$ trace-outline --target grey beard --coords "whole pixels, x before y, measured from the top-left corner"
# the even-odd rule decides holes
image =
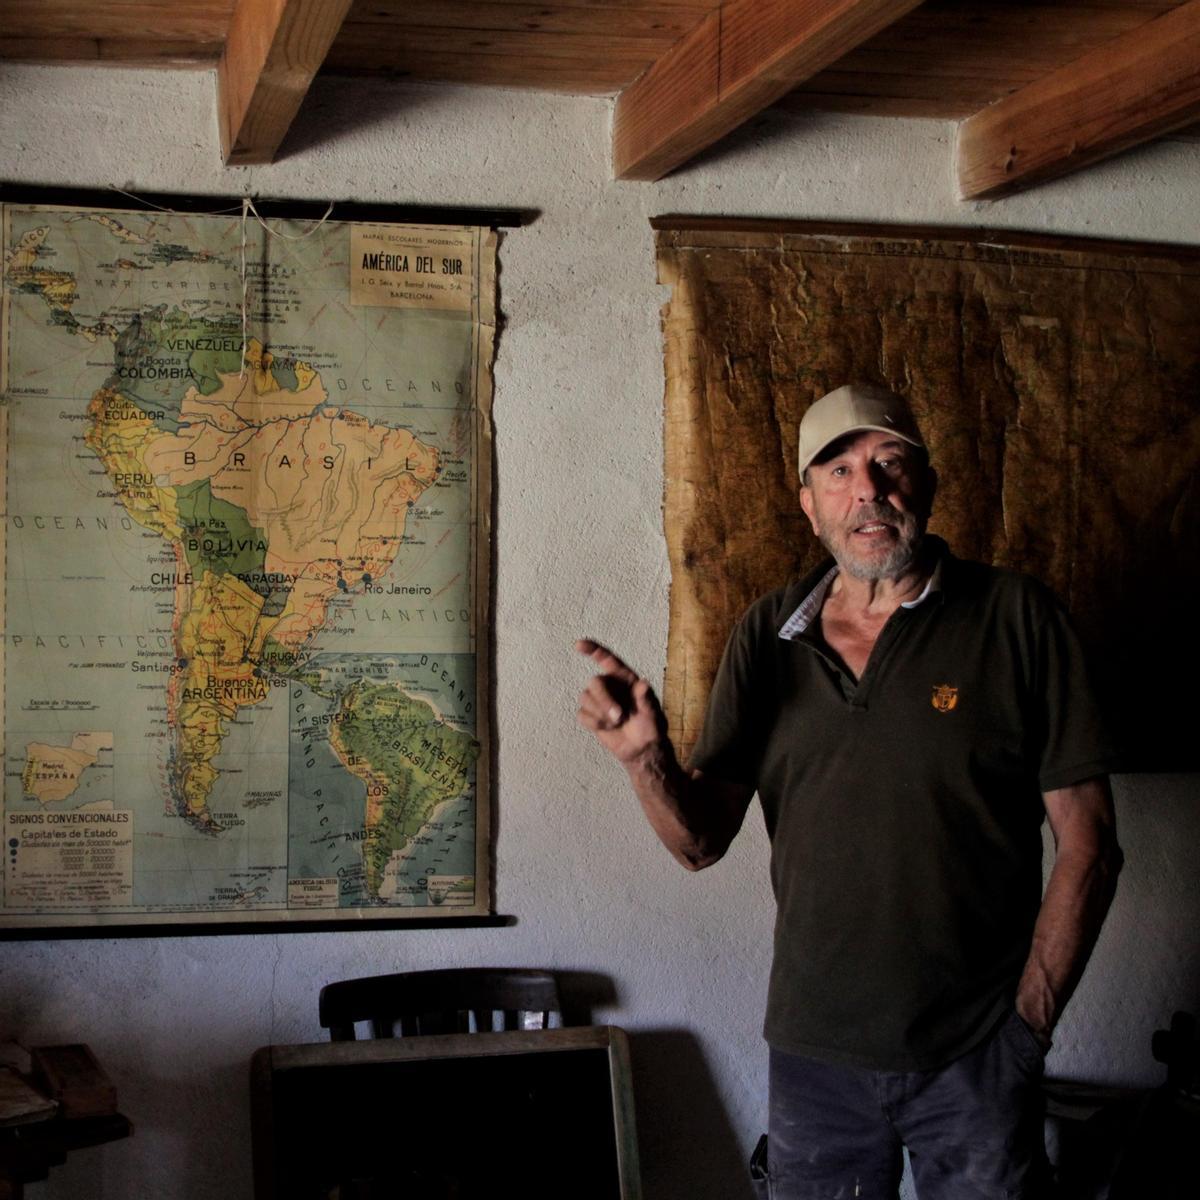
[[[859,581],[871,581],[897,577],[917,560],[923,539],[922,522],[911,512],[901,513],[889,506],[867,503],[854,516],[855,527],[873,521],[881,521],[897,529],[899,537],[885,558],[867,562],[860,562],[848,554],[840,556],[833,538],[822,535],[821,541],[837,561],[839,568]]]
[[[901,537],[895,544],[886,558],[870,563],[862,563],[849,559],[845,561],[838,560],[839,568],[859,581],[871,581],[897,577],[913,564],[919,555],[922,539],[920,535],[915,535],[910,541],[907,535],[908,531],[904,530]]]

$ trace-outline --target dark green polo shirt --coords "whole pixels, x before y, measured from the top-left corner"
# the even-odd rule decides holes
[[[1051,592],[1027,576],[953,558],[938,539],[928,539],[942,555],[938,587],[915,607],[898,609],[885,626],[857,683],[819,636],[819,622],[787,641],[779,631],[833,564],[756,602],[737,624],[725,651],[692,765],[715,776],[755,786],[759,794],[772,847],[771,876],[778,907],[765,1036],[778,1049],[883,1070],[917,1070],[944,1065],[982,1040],[1012,1004],[1041,897],[1041,793],[1108,772],[1115,766],[1073,630]]]

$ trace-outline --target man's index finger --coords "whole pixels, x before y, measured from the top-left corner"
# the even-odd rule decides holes
[[[576,643],[576,649],[591,658],[602,671],[616,676],[631,684],[638,679],[637,673],[607,647],[591,639],[579,639]]]

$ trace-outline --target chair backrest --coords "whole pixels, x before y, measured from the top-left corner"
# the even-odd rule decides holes
[[[522,969],[459,968],[403,973],[340,981],[325,985],[319,995],[319,1019],[333,1041],[356,1040],[356,1023],[369,1023],[374,1038],[429,1034],[548,1028],[556,1017],[561,1024],[561,1009],[555,977],[546,971]]]

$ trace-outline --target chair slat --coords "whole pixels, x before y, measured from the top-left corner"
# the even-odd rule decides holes
[[[494,1013],[501,1014],[501,1029],[549,1028],[562,1013],[556,982],[551,972],[523,969],[464,968],[393,974],[330,983],[320,990],[319,1019],[333,1040],[355,1040],[357,1022],[369,1023],[374,1037],[405,1037],[457,1031],[490,1032],[496,1025]]]

